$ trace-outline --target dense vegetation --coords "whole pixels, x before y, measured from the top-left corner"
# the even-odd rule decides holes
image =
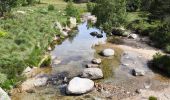
[[[93,9],[92,12],[95,16],[96,14],[98,21],[97,19],[97,24],[95,25],[102,27],[105,31],[110,32],[112,32],[110,31],[114,28],[112,27],[116,27],[120,26],[125,23],[126,11],[126,4],[125,0],[97,0],[96,3],[97,3],[94,7]],[[90,9],[91,9],[93,8],[90,8],[90,5],[89,8]]]
[[[40,4],[36,4],[37,1],[33,0],[26,0],[27,4],[26,5],[30,5],[31,6],[26,6],[25,7],[25,3],[19,1],[25,1],[25,0],[6,0],[8,1],[4,1],[0,2],[0,7],[5,6],[5,8],[1,9],[0,8],[2,15],[1,13],[0,22],[0,75],[0,86],[3,88],[10,89],[17,82],[23,79],[20,75],[27,66],[33,67],[33,66],[37,67],[40,66],[41,61],[47,53],[47,51],[46,53],[48,47],[51,43],[52,42],[55,35],[59,35],[63,37],[58,30],[53,27],[55,22],[58,21],[62,24],[66,25],[68,17],[73,15],[69,12],[76,11],[76,16],[74,12],[73,13],[74,17],[76,17],[77,17],[78,10],[76,9],[74,5],[70,4],[66,5],[66,2],[64,5]],[[10,10],[6,10],[6,8],[10,7]],[[15,6],[11,5],[15,3],[17,3]],[[65,12],[65,8],[70,8],[68,9]]]

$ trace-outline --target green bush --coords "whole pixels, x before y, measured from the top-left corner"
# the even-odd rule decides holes
[[[170,75],[170,56],[166,55],[163,55],[159,53],[156,53],[153,57],[153,62],[152,60],[153,64],[153,67],[155,67],[164,71],[168,74]]]
[[[43,8],[38,11],[43,14],[48,14],[48,10],[44,8]]]
[[[7,35],[7,32],[6,32],[2,30],[0,30],[0,37],[3,37]]]
[[[125,17],[126,19],[126,0],[97,0],[96,3],[96,5],[93,10],[92,13],[93,14],[97,17],[97,21],[96,26],[104,28],[105,31],[110,33],[111,32],[113,27],[117,27],[122,26],[125,24],[126,20]]]
[[[55,9],[54,5],[49,5],[48,8],[49,12],[50,11]]]
[[[154,42],[156,47],[158,47],[162,49],[166,49],[169,50],[167,48],[169,44],[170,46],[170,25],[166,24],[162,24],[158,26],[152,33],[153,34],[150,34],[151,41],[152,39],[153,41]]]
[[[68,3],[65,10],[68,17],[69,16],[78,18],[80,15],[79,11],[73,4],[73,2],[68,2]]]
[[[0,73],[0,84],[2,84],[7,80],[7,76],[4,74]]]
[[[91,2],[88,2],[87,5],[87,10],[90,12],[92,12],[96,4]]]
[[[151,96],[150,95],[149,100],[157,100],[157,97]]]

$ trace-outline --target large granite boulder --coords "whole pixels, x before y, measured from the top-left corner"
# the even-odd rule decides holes
[[[86,78],[82,78],[76,77],[72,79],[69,83],[67,87],[66,92],[68,94],[83,94],[88,92],[92,90],[94,86],[94,82],[91,80]]]
[[[105,49],[105,51],[104,49],[102,53],[103,55],[104,56],[109,57],[114,55],[115,53],[113,49]]]

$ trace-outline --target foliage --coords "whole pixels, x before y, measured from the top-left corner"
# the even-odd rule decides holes
[[[7,76],[4,74],[0,73],[0,84],[2,84],[7,80]]]
[[[54,5],[49,5],[48,8],[49,12],[51,10],[53,10],[55,9]]]
[[[127,5],[126,3],[127,11],[136,11],[140,9],[142,1],[140,0],[127,0]]]
[[[164,49],[166,48],[166,46],[170,45],[170,24],[166,23],[162,23],[164,24],[159,25],[152,33],[150,36],[153,41],[156,45],[158,47]]]
[[[39,11],[42,9],[47,9],[49,5],[47,5],[43,7],[33,7],[35,6],[27,7],[21,7],[14,9],[14,12],[21,9],[28,12],[27,13],[27,15],[12,13],[13,17],[5,19],[1,19],[0,22],[0,29],[7,31],[8,33],[5,37],[1,37],[0,40],[0,73],[6,74],[7,78],[7,79],[4,84],[0,84],[1,87],[8,88],[8,89],[17,82],[20,75],[24,69],[28,66],[37,66],[43,57],[45,53],[47,48],[52,41],[55,34],[60,34],[57,30],[52,27],[55,21],[58,20],[62,23],[66,22],[67,18],[61,14],[63,12],[58,12],[58,10],[55,10],[48,12],[48,15],[43,14]],[[34,11],[27,11],[27,10],[28,9],[33,9]]]
[[[87,5],[87,10],[90,12],[92,12],[96,4],[91,2],[88,2]]]
[[[65,10],[67,15],[67,16],[76,17],[76,18],[80,16],[78,15],[80,15],[78,10],[73,4],[73,2],[68,2],[68,3]]]
[[[151,16],[152,19],[161,19],[162,20],[170,14],[170,9],[169,11],[170,7],[170,0],[154,0],[151,5],[150,10],[149,10],[152,15]]]
[[[0,30],[0,37],[3,37],[7,35],[7,32],[3,31],[5,30]]]
[[[13,3],[16,2],[16,0],[1,0],[0,3],[0,16],[3,16],[5,12],[6,13],[11,11],[12,4]],[[12,3],[11,3],[11,2],[12,2]]]
[[[96,1],[97,3],[92,12],[93,14],[97,16],[98,19],[96,25],[99,26],[103,27],[107,32],[111,32],[112,28],[115,27],[121,26],[121,25],[125,23],[126,11],[126,4],[125,0],[98,0]]]
[[[153,66],[164,71],[170,75],[170,61],[169,63],[170,59],[170,56],[166,55],[163,55],[159,53],[156,53],[153,57]]]
[[[150,95],[149,100],[157,100],[157,98],[153,96],[151,96]]]

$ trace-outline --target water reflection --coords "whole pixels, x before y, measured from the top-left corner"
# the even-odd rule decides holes
[[[80,72],[83,68],[85,63],[90,62],[91,59],[93,59],[95,50],[92,47],[97,44],[101,43],[105,43],[106,39],[106,35],[107,34],[103,33],[103,38],[99,38],[91,36],[90,34],[91,32],[95,32],[102,33],[99,29],[93,27],[91,28],[88,27],[87,22],[84,23],[79,25],[78,28],[78,35],[77,33],[74,37],[66,39],[61,45],[56,45],[54,50],[51,53],[53,59],[53,63],[56,60],[61,60],[59,64],[54,64],[52,65],[53,69],[53,73],[64,71],[67,71],[71,73],[76,73]]]

